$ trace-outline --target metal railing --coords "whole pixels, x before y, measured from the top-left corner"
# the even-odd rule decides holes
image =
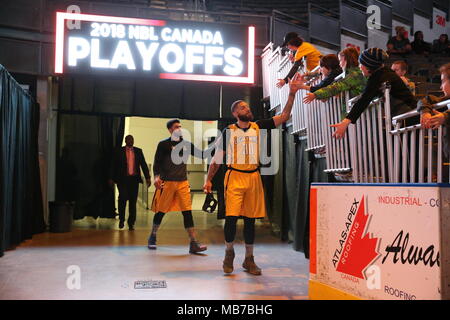
[[[267,83],[265,78],[263,83],[268,87],[263,91],[270,94],[270,110],[274,110],[278,108],[277,112],[281,113],[289,94],[289,85],[284,85],[281,89],[276,86],[278,79],[283,79],[289,72],[292,66],[288,56],[287,55],[283,57],[281,52],[281,48],[277,46],[277,49],[271,51],[264,49],[266,50],[263,55],[263,76],[268,78]],[[306,135],[307,122],[306,107],[302,102],[305,92],[299,91],[296,96],[292,113],[292,124],[293,134]]]
[[[281,105],[280,94],[279,90],[276,85],[277,79],[279,78],[278,73],[279,66],[282,59],[281,52],[281,48],[279,47],[273,51],[269,59],[267,64],[268,68],[268,72],[270,79],[269,83],[270,101],[270,110],[274,109]]]
[[[393,182],[393,159],[392,138],[389,132],[391,128],[390,93],[390,87],[384,87],[384,97],[373,100],[366,110],[362,113],[356,124],[349,126],[349,139],[351,158],[352,175],[354,182],[374,183],[380,183]],[[349,100],[347,106],[349,111],[359,97]]]
[[[269,61],[272,56],[273,50],[273,43],[269,43],[263,50],[263,52],[261,56],[262,62],[262,68],[263,90],[263,97],[266,98],[271,96],[271,95],[270,91],[272,78],[271,79],[270,72]]]
[[[310,104],[305,106],[306,117],[307,139],[307,147],[306,151],[314,150],[319,154],[323,155],[325,147],[324,138],[324,127],[322,122],[322,118],[321,114],[323,111],[321,106],[324,104],[322,101],[316,99]],[[306,85],[312,86],[316,85],[323,79],[322,74],[311,79]],[[319,66],[310,72],[314,73],[319,72]]]
[[[444,162],[445,155],[443,154],[444,138],[444,131],[442,125],[435,129],[424,129],[420,123],[416,124],[411,123],[413,118],[417,119],[420,115],[418,111],[414,110],[397,116],[392,118],[393,129],[389,132],[394,138],[394,159],[393,182],[404,183],[436,183],[449,182],[449,177],[444,177],[445,166],[449,166],[448,162]],[[450,99],[434,105],[435,108],[450,107]],[[447,161],[449,160],[447,155]]]
[[[331,98],[326,102],[322,104],[322,110],[323,138],[325,142],[327,167],[325,172],[332,173],[345,173],[351,171],[349,139],[349,135],[345,135],[343,139],[338,140],[333,138],[334,128],[330,127],[330,125],[338,123],[344,118],[348,99],[349,101],[349,92],[345,92]]]
[[[299,90],[296,95],[295,98],[292,110],[292,134],[297,134],[303,137],[307,137],[308,119],[308,106],[303,103],[303,99],[306,92],[303,90]],[[305,70],[304,66],[305,62],[303,59],[303,66],[299,69],[298,73],[304,74]],[[285,92],[283,96],[289,94],[289,87],[287,84],[284,92]],[[285,70],[285,75],[288,74],[289,70]]]
[[[281,58],[279,66],[277,71],[277,75],[278,75],[277,79],[283,79],[289,72],[292,67],[292,63],[289,59],[289,55],[285,55],[285,56]],[[289,86],[290,85],[286,84],[281,88],[275,88],[279,91],[280,107],[279,112],[282,112],[284,108],[285,104],[285,103],[288,99],[289,93]]]

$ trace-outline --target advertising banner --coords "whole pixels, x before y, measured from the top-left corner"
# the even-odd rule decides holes
[[[424,35],[424,41],[431,43],[435,40],[438,39],[441,34],[450,34],[450,23],[446,19],[446,14],[442,11],[436,8],[433,8],[433,19],[430,26],[430,19],[425,18],[417,14],[414,15],[414,31],[422,31]]]
[[[365,50],[365,42],[343,34],[341,36],[341,50],[346,49],[344,48],[352,47],[356,48],[357,51],[361,53],[361,52]]]
[[[152,78],[186,80],[243,83],[254,83],[254,63],[255,27],[240,25],[226,25],[185,21],[171,21],[105,16],[75,13],[57,12],[57,20],[55,54],[55,74],[78,73],[134,76],[143,76]],[[65,22],[77,20],[78,24]]]
[[[448,299],[448,243],[448,222],[450,214],[450,187],[402,185],[395,186],[383,185],[314,184],[311,189],[311,279],[363,299],[421,300],[426,299]]]

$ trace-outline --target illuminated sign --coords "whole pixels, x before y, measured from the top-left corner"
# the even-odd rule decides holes
[[[179,21],[169,21],[93,15],[75,13],[57,12],[57,20],[55,54],[55,74],[70,73],[115,74],[134,76],[142,76],[168,79],[244,83],[254,84],[254,58],[255,28],[251,26],[235,25],[225,25]],[[81,21],[81,27],[68,29],[65,22],[70,20]]]

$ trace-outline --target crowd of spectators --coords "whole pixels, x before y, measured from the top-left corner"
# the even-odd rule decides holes
[[[414,33],[414,40],[410,42],[408,33],[403,26],[395,26],[396,35],[390,38],[387,44],[387,53],[392,54],[405,55],[412,54],[428,56],[430,54],[436,54],[446,56],[450,56],[450,43],[447,34],[441,34],[439,38],[435,40],[431,43],[425,41],[423,32],[419,30]]]

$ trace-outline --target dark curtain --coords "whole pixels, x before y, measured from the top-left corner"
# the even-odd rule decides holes
[[[272,176],[263,176],[266,199],[266,203],[268,216],[271,223],[272,232],[283,241],[287,241],[293,244],[293,249],[304,253],[306,258],[309,258],[309,191],[312,182],[334,182],[333,178],[324,172],[326,168],[326,162],[325,158],[316,158],[313,152],[307,150],[307,140],[291,133],[291,126],[282,130],[280,137],[280,146],[279,150],[280,160],[280,164],[278,173]]]
[[[31,238],[33,234],[45,231],[45,224],[43,214],[43,210],[38,153],[39,106],[29,94],[25,92],[6,70],[0,64],[0,133],[1,149],[0,166],[1,170],[0,179],[0,257],[4,251],[19,244],[24,240]]]
[[[57,191],[56,196],[56,201],[69,201],[75,203],[74,214],[74,219],[81,219],[86,216],[108,218],[115,218],[115,210],[114,189],[108,184],[112,155],[116,147],[120,147],[123,140],[125,118],[121,117],[102,115],[98,116],[94,115],[74,114],[59,113],[58,126],[58,135],[59,139],[56,184]]]
[[[279,129],[278,141],[272,141],[271,136],[268,136],[268,145],[278,144],[279,148],[273,150],[278,153],[279,164],[278,162],[278,171],[273,175],[262,175],[262,179],[265,192],[265,199],[267,215],[270,222],[272,234],[280,239],[284,237],[282,233],[284,219],[283,210],[283,203],[284,171],[284,158],[283,154],[284,150],[283,139],[284,139],[283,130]],[[275,115],[275,111],[269,112],[265,111],[264,118],[268,118]]]
[[[245,85],[208,83],[208,82],[185,81],[150,79],[137,79],[120,77],[80,76],[65,76],[60,79],[60,103],[58,107],[60,111],[69,112],[80,112],[94,114],[104,114],[128,116],[136,116],[162,118],[177,118],[189,120],[215,120],[234,121],[230,111],[231,103],[237,100],[245,100],[249,102],[256,120],[262,118],[261,106],[262,88]],[[222,115],[220,115],[220,107],[222,103]]]
[[[291,227],[295,225],[297,198],[297,171],[296,142],[297,136],[292,135],[289,130],[284,130],[283,133],[283,177],[284,175],[283,182],[283,226],[282,239],[292,241],[295,235],[295,229]]]
[[[311,183],[318,182],[329,182],[334,181],[331,176],[324,172],[326,168],[326,158],[316,158],[312,151],[305,151],[307,148],[307,140],[299,140],[295,147],[296,151],[296,164],[297,168],[296,175],[296,190],[295,194],[296,200],[294,216],[292,216],[290,220],[291,224],[289,229],[292,235],[293,246],[294,250],[303,252],[306,258],[309,258],[309,199]]]

